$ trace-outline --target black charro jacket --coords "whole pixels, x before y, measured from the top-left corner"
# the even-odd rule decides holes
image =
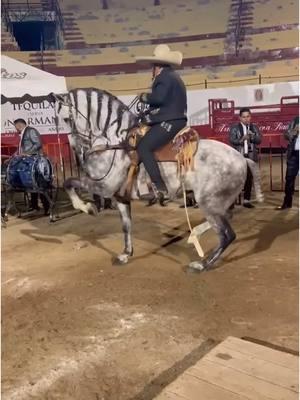
[[[170,67],[164,67],[159,75],[153,81],[151,93],[145,93],[141,95],[141,101],[149,105],[149,109],[147,115],[146,114],[143,122],[149,125],[159,124],[164,121],[167,121],[183,119],[187,120],[187,97],[185,85],[179,75]]]

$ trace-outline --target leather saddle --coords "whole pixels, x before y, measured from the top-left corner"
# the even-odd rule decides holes
[[[182,176],[189,170],[194,170],[194,156],[198,147],[199,135],[195,130],[188,126],[178,132],[173,140],[154,153],[158,162],[176,162],[178,167],[178,174]],[[150,129],[150,127],[146,125],[142,125],[132,128],[128,133],[126,141],[130,150],[128,152],[131,160],[131,164],[126,181],[118,194],[122,198],[129,198],[131,194],[134,181],[137,175],[139,160],[138,155],[135,149],[136,149],[140,141],[147,133]]]

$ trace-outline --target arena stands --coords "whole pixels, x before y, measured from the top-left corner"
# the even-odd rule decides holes
[[[251,47],[253,51],[278,49],[295,48],[298,46],[298,29],[292,29],[279,32],[271,32],[260,34],[255,34],[251,36]]]
[[[156,46],[154,45],[142,45],[131,46],[125,45],[120,47],[98,48],[89,48],[58,51],[44,52],[45,64],[49,64],[48,60],[52,58],[55,63],[49,62],[58,67],[77,66],[75,65],[88,66],[119,64],[134,63],[134,57],[142,54],[145,52],[151,54]],[[206,40],[186,42],[181,42],[176,44],[176,48],[182,52],[185,58],[194,58],[199,57],[220,55],[224,53],[224,41],[220,39],[214,39],[210,40]],[[11,54],[11,56],[25,62],[34,63],[35,53],[31,52],[23,52],[20,54],[17,52]],[[166,42],[173,48],[174,44]]]
[[[189,1],[177,0],[161,0],[159,5],[153,6],[154,2],[149,0],[107,0],[108,9],[102,9],[105,2],[97,0],[64,0],[59,2],[64,21],[63,40],[63,50],[19,52],[16,44],[8,46],[9,37],[7,33],[1,47],[9,56],[59,75],[65,75],[70,88],[92,86],[122,93],[134,93],[149,87],[150,77],[144,66],[137,65],[133,60],[136,55],[151,54],[155,46],[160,43],[167,43],[172,49],[183,51],[184,59],[181,74],[189,88],[219,87],[231,85],[242,85],[261,82],[266,83],[298,79],[298,60],[297,1],[293,0],[284,3],[278,0],[193,0]]]
[[[124,10],[118,9],[81,11],[64,13],[65,21],[65,41],[67,49],[73,47],[80,43],[81,47],[87,47],[91,45],[97,45],[146,41],[156,39],[177,38],[197,35],[204,35],[212,33],[223,33],[223,38],[227,27],[227,18],[229,14],[230,4],[230,0],[211,0],[200,5],[196,0],[191,1],[171,4],[167,6],[159,6],[148,7],[142,10],[137,9],[133,10]]]
[[[4,23],[2,23],[1,26],[1,50],[4,51],[18,51],[19,49],[19,47],[15,39],[11,33],[7,30]]]
[[[166,6],[171,6],[175,3],[183,5],[187,2],[183,1],[173,0],[163,0],[154,2],[153,0],[109,0],[105,2],[107,3],[107,8],[111,10],[120,9],[121,11],[128,10],[145,9],[154,5],[154,3],[160,4]],[[95,10],[103,9],[103,4],[106,3],[101,0],[86,0],[83,6],[82,0],[61,0],[61,6],[64,10],[68,11]],[[205,0],[201,0],[197,2],[200,4],[207,3]]]
[[[194,71],[192,70],[182,71],[181,75],[189,90],[195,89],[214,88],[230,86],[236,86],[249,85],[254,83],[258,83],[260,78],[262,83],[282,82],[291,80],[290,76],[284,76],[283,73],[288,68],[289,72],[296,76],[298,72],[298,60],[289,60],[287,61],[276,61],[267,64],[267,67],[264,63],[258,64],[236,65],[229,68],[227,66],[215,68],[204,68]],[[116,94],[123,94],[134,93],[149,88],[151,81],[149,73],[134,73],[125,75],[121,74],[74,77],[68,77],[67,80],[68,87],[72,88],[81,87],[93,87],[105,89]]]
[[[280,28],[284,27],[285,25],[298,24],[299,6],[298,0],[290,0],[286,1],[278,0],[255,0],[255,6],[253,10],[253,28],[263,28],[267,27]]]

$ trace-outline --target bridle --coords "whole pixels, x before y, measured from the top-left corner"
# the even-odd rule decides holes
[[[93,144],[98,137],[98,136],[93,133],[90,120],[74,105],[72,103],[71,98],[69,92],[67,95],[67,102],[64,101],[64,98],[56,96],[53,92],[52,95],[59,104],[58,114],[62,105],[68,107],[68,121],[71,126],[71,132],[79,137],[83,142],[87,143],[89,148],[87,152],[83,152],[83,146],[81,145],[82,152],[83,156],[83,161],[86,162],[88,158],[93,152],[92,150]],[[108,143],[104,145],[98,145],[96,152],[103,152],[109,150],[113,150],[114,152],[110,166],[108,170],[105,175],[100,178],[95,178],[91,177],[86,169],[82,166],[85,170],[85,172],[91,180],[98,182],[104,180],[108,176],[111,171],[113,167],[116,156],[116,150],[127,150],[128,146],[125,141],[118,144],[114,145]],[[72,110],[73,110],[84,118],[86,122],[86,131],[88,132],[88,136],[82,133],[77,130]],[[129,105],[122,110],[122,114],[126,111],[131,109],[135,105],[139,102],[139,96],[136,96]],[[57,132],[58,130],[58,118],[56,108],[55,109],[55,117]],[[109,127],[113,126],[118,120],[118,117],[109,124]],[[122,130],[122,132],[129,131],[132,127]]]

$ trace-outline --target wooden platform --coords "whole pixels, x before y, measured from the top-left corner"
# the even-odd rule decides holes
[[[225,341],[218,345],[197,363],[188,369],[173,382],[164,389],[162,393],[154,399],[159,400],[274,400],[298,400],[298,357],[293,355],[229,336]]]

